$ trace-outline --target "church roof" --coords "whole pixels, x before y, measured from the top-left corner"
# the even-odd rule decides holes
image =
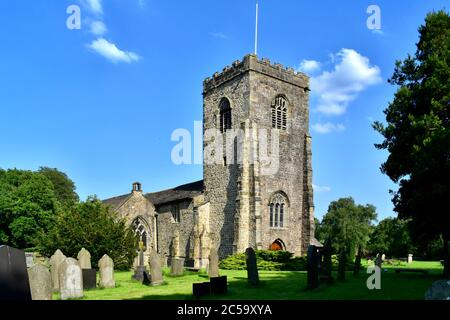
[[[152,193],[145,194],[145,196],[153,205],[157,206],[169,203],[186,199],[191,199],[195,197],[203,194],[204,190],[204,181],[200,180],[195,182],[179,186],[174,188]],[[131,197],[131,193],[129,194],[123,195],[104,200],[103,203],[110,206],[115,210],[121,206]]]
[[[144,196],[149,200],[156,206],[168,203],[185,199],[191,199],[204,193],[204,181],[200,180],[195,182],[183,185],[170,189],[158,192],[149,193]]]

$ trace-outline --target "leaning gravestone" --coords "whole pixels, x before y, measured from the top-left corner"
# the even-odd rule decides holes
[[[150,254],[149,261],[150,269],[151,285],[160,285],[164,282],[163,275],[160,263],[160,259],[156,252],[152,251]]]
[[[58,270],[59,274],[60,292],[60,296],[61,300],[74,299],[83,297],[83,286],[82,271],[77,260],[72,258],[66,258],[60,265]]]
[[[171,273],[169,273],[173,276],[182,276],[184,273],[184,264],[185,260],[182,258],[173,258],[171,262]]]
[[[36,264],[28,270],[29,282],[31,292],[32,300],[52,300],[52,294],[53,290],[51,274],[47,267],[41,264]]]
[[[59,274],[58,269],[60,265],[66,258],[66,256],[58,249],[53,255],[50,259],[50,268],[52,280],[53,288],[53,292],[58,292],[59,290]]]
[[[27,301],[31,300],[31,295],[27,270],[25,255],[23,251],[7,246],[0,246],[0,300],[5,300],[9,301],[16,300],[22,300]]]
[[[319,283],[318,261],[318,256],[317,249],[314,245],[310,245],[308,248],[307,261],[307,285],[308,289],[314,289],[318,287]]]
[[[450,280],[440,280],[433,283],[430,289],[429,288],[425,294],[425,300],[450,300]]]
[[[98,265],[100,270],[99,272],[100,276],[99,285],[102,288],[115,288],[114,269],[114,263],[112,259],[107,255],[106,254],[99,260]]]
[[[255,251],[251,248],[247,248],[245,254],[246,252],[246,261],[247,273],[248,281],[250,285],[255,286],[259,285],[259,276],[257,266],[257,261]]]
[[[208,272],[208,276],[211,278],[215,278],[219,277],[219,259],[218,252],[217,248],[211,248],[209,256]]]
[[[82,270],[83,278],[83,288],[84,290],[95,289],[96,287],[96,270],[92,269],[91,262],[91,255],[87,249],[83,248],[78,252],[77,258],[80,266]]]

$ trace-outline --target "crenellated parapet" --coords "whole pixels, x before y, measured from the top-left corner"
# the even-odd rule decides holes
[[[280,80],[295,85],[309,91],[309,77],[303,73],[297,71],[290,67],[285,67],[281,64],[277,63],[273,63],[268,59],[264,58],[260,60],[256,55],[250,54],[251,55],[246,55],[242,61],[238,60],[234,62],[231,66],[226,66],[221,73],[217,72],[211,77],[206,78],[203,85],[204,89],[204,94],[243,74],[244,73],[252,71],[260,73],[275,79]]]

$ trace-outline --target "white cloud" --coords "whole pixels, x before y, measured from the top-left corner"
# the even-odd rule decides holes
[[[335,65],[333,71],[325,71],[316,77],[311,78],[311,87],[313,95],[319,96],[319,103],[317,109],[319,112],[327,115],[341,115],[345,113],[350,102],[356,98],[360,92],[364,91],[368,87],[381,82],[380,70],[378,66],[371,66],[368,58],[351,49],[341,49],[338,53],[331,55],[332,61]]]
[[[82,0],[85,6],[93,13],[99,15],[103,14],[103,11],[102,0]]]
[[[96,52],[109,60],[114,63],[122,62],[129,63],[140,61],[140,57],[135,53],[127,51],[123,51],[116,46],[115,44],[108,41],[103,38],[98,38],[100,39],[95,40],[87,46]]]
[[[305,73],[313,73],[320,70],[321,66],[320,67],[320,62],[313,60],[308,60],[304,59],[300,64],[299,68],[298,70]]]
[[[210,32],[209,35],[215,38],[226,39],[228,39],[228,36],[225,34],[217,32]]]
[[[313,188],[315,192],[321,193],[330,192],[331,190],[331,188],[327,186],[322,186],[314,185],[313,183]]]
[[[91,23],[91,33],[97,36],[101,36],[105,34],[107,32],[107,28],[105,24],[101,21],[98,21],[98,20]]]
[[[316,132],[321,134],[325,134],[333,132],[341,132],[346,130],[345,126],[342,124],[334,124],[330,122],[326,122],[328,123],[317,123],[313,125],[312,126],[312,130]]]

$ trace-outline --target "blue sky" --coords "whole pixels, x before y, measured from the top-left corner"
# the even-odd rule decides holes
[[[141,181],[146,192],[154,191],[201,179],[203,168],[199,165],[175,166],[171,160],[171,151],[175,144],[170,138],[173,131],[178,128],[193,130],[194,122],[202,119],[202,80],[253,51],[255,0],[189,1],[135,0],[6,0],[0,12],[0,168],[36,169],[40,166],[55,167],[65,172],[74,180],[83,199],[92,194],[105,198],[129,192],[133,181]],[[322,218],[330,202],[344,196],[353,196],[358,203],[376,205],[380,219],[394,214],[388,190],[396,188],[378,169],[388,154],[376,150],[373,145],[382,139],[371,127],[372,120],[383,120],[383,111],[396,89],[387,84],[396,60],[414,52],[418,36],[417,29],[428,11],[444,8],[446,1],[336,1],[260,0],[259,56],[308,72],[312,76],[311,119],[316,216]],[[381,10],[381,31],[369,30],[366,25],[368,5],[377,4]],[[81,7],[81,29],[69,30],[65,24],[69,16],[65,11],[71,4]]]

